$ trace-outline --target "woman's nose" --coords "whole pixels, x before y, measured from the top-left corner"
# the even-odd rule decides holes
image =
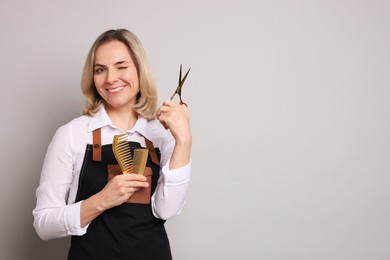
[[[107,82],[111,84],[117,81],[118,79],[118,73],[114,70],[108,70],[107,77]]]

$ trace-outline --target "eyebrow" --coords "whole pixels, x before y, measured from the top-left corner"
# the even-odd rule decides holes
[[[126,63],[130,63],[127,61],[119,61],[114,64],[115,65],[120,65]],[[98,67],[107,67],[105,65],[99,64],[97,63],[93,66]]]

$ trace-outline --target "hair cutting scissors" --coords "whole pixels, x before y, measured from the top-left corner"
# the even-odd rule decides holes
[[[179,80],[178,85],[173,95],[171,96],[170,100],[172,100],[176,94],[178,95],[180,100],[180,104],[183,104],[187,106],[187,104],[183,102],[181,95],[181,93],[182,87],[185,81],[187,76],[191,69],[190,67],[184,76],[184,78],[182,78],[182,65],[180,65],[180,67]]]

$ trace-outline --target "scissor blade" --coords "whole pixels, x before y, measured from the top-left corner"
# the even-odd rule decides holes
[[[180,64],[180,70],[179,75],[178,88],[181,84],[181,82],[182,78],[181,80],[182,76],[182,64]]]
[[[182,77],[182,63],[180,66],[179,78],[179,82],[177,87],[174,93],[171,97],[170,99],[172,100],[176,94],[178,94],[180,99],[181,104],[184,104],[181,97],[181,92],[182,86],[184,83],[191,69],[192,68],[188,69],[188,70],[184,76],[183,80]]]
[[[189,68],[184,77],[179,83],[180,88],[184,83],[191,69],[192,68]]]

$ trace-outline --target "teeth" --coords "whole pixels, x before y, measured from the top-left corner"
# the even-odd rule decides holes
[[[113,89],[108,89],[109,93],[116,93],[123,89],[125,87],[123,86],[119,86],[121,87],[111,88]]]

